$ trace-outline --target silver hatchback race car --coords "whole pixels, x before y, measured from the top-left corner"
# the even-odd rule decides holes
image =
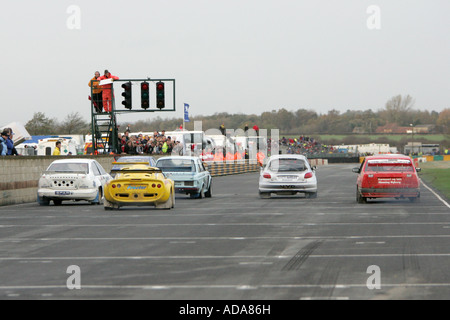
[[[313,198],[317,198],[317,180],[315,172],[315,167],[311,167],[306,157],[302,155],[276,155],[269,158],[266,165],[262,167],[259,182],[259,194],[261,198],[270,198],[272,192],[278,195],[294,195],[298,193],[304,193],[306,197]]]

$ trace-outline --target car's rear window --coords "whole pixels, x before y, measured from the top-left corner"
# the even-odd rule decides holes
[[[414,170],[412,162],[409,160],[398,159],[392,160],[388,159],[384,160],[383,158],[379,160],[369,160],[367,164],[366,170],[377,172],[413,172]]]
[[[304,161],[300,159],[273,159],[269,164],[269,169],[272,171],[278,172],[289,171],[304,171],[308,168],[307,167]]]
[[[164,159],[162,160],[158,160],[157,165],[157,167],[161,169],[164,172],[195,172],[195,164],[193,160],[181,159]]]
[[[70,173],[71,172],[80,172],[89,173],[89,167],[88,163],[54,163],[52,164],[51,164],[47,170],[47,171],[56,172]]]
[[[129,163],[138,162],[147,163],[151,166],[155,166],[156,164],[156,162],[152,159],[148,157],[121,157],[116,160],[117,163]],[[121,165],[115,164],[112,169],[116,170],[128,166],[126,165]]]
[[[116,160],[116,162],[144,162],[148,163],[152,165],[152,161],[151,158],[147,157],[121,157]]]

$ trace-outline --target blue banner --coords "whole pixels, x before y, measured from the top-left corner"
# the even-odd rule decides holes
[[[189,104],[186,104],[185,102],[184,107],[184,122],[190,122],[189,115]]]

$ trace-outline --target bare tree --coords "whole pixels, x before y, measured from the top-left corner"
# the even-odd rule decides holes
[[[37,112],[33,114],[33,118],[27,122],[25,126],[28,132],[32,135],[44,135],[55,134],[56,124],[56,120],[54,119],[49,118],[45,115],[46,114],[41,112]]]
[[[58,129],[58,132],[62,134],[87,134],[89,130],[89,123],[83,119],[81,115],[77,112],[72,112],[74,113],[69,114],[61,124]]]
[[[413,98],[409,95],[402,97],[401,94],[393,97],[386,103],[385,108],[382,112],[383,116],[387,122],[396,123],[400,125],[407,125],[410,121],[410,116],[409,114],[415,102]]]

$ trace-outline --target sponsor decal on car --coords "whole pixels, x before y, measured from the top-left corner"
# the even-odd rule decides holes
[[[378,178],[378,183],[381,184],[402,184],[402,178]]]
[[[128,185],[127,190],[145,190],[146,188],[146,186],[129,186]]]

